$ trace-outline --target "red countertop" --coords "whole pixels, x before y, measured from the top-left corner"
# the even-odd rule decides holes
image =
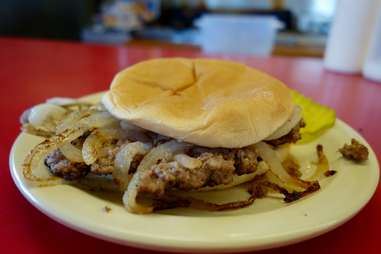
[[[0,153],[1,172],[0,181],[0,253],[72,253],[76,251],[83,253],[146,253],[147,251],[117,245],[93,238],[71,230],[53,221],[33,208],[20,194],[13,183],[9,172],[8,159],[11,146],[19,131],[18,119],[23,110],[50,97],[57,96],[77,97],[107,89],[114,74],[119,70],[136,62],[147,58],[180,56],[191,57],[203,56],[198,50],[187,49],[173,50],[169,48],[132,46],[126,47],[114,47],[61,42],[13,39],[2,38],[0,42],[0,114],[2,118],[0,136],[1,140]],[[273,75],[287,84],[318,101],[335,109],[338,117],[348,123],[365,137],[374,149],[379,159],[381,159],[381,89],[381,84],[366,80],[358,75],[344,75],[325,71],[320,59],[271,57],[267,58],[245,57],[230,57],[265,71]],[[312,240],[278,249],[265,251],[262,253],[347,253],[381,253],[381,192],[379,187],[375,195],[364,209],[349,222],[335,230]]]

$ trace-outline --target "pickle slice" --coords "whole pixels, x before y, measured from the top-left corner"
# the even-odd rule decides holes
[[[332,109],[328,107],[315,102],[311,99],[306,97],[300,93],[291,89],[293,102],[298,105],[303,109],[303,117],[307,127],[302,128],[300,132],[301,132],[302,138],[298,143],[305,143],[313,140],[321,135],[326,130],[330,128],[334,125],[336,118],[336,112]]]

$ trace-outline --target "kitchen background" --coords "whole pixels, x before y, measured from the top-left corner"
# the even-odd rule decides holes
[[[78,40],[87,43],[97,43],[127,45],[150,45],[154,44],[171,47],[201,48],[205,51],[246,53],[260,55],[306,56],[315,57],[323,56],[328,31],[334,15],[336,0],[238,0],[234,1],[218,0],[193,0],[189,1],[179,0],[87,0],[80,1],[72,0],[61,1],[57,0],[2,0],[2,8],[0,8],[0,36],[24,37],[72,40]],[[250,36],[250,44],[246,42]],[[223,41],[227,42],[225,47]]]

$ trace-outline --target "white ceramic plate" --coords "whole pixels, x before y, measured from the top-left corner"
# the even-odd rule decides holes
[[[176,209],[148,215],[137,215],[129,213],[124,209],[119,195],[91,193],[69,185],[64,185],[45,187],[31,187],[22,176],[21,164],[28,151],[42,139],[26,134],[20,134],[15,142],[10,155],[10,167],[14,181],[21,192],[29,202],[42,212],[58,222],[89,235],[121,244],[157,250],[176,251],[196,251],[223,252],[255,250],[277,247],[302,241],[320,235],[337,227],[352,218],[370,199],[377,187],[379,176],[379,166],[374,152],[362,137],[342,121],[337,120],[336,125],[319,138],[318,143],[323,144],[332,169],[337,170],[337,174],[323,181],[321,190],[303,199],[290,204],[284,204],[280,199],[268,198],[257,200],[250,207],[226,212],[211,212],[186,209]],[[354,137],[367,145],[370,151],[369,160],[363,164],[357,164],[341,159],[337,149]],[[314,170],[312,162],[315,158],[316,142],[303,145],[297,145],[292,148],[292,153],[298,157],[306,171]],[[233,197],[245,195],[242,189],[236,188],[228,191],[217,191],[207,194],[216,201],[227,194]],[[105,205],[113,209],[108,214],[104,209]]]

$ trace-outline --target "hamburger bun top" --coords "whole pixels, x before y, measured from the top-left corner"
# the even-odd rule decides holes
[[[108,111],[118,118],[127,120],[131,123],[151,131],[183,141],[207,147],[239,148],[259,142],[271,134],[283,124],[291,115],[293,108],[290,91],[282,82],[260,71],[242,64],[229,61],[205,59],[166,58],[144,61],[130,67],[118,73],[113,80],[109,91],[103,96],[102,101]]]

